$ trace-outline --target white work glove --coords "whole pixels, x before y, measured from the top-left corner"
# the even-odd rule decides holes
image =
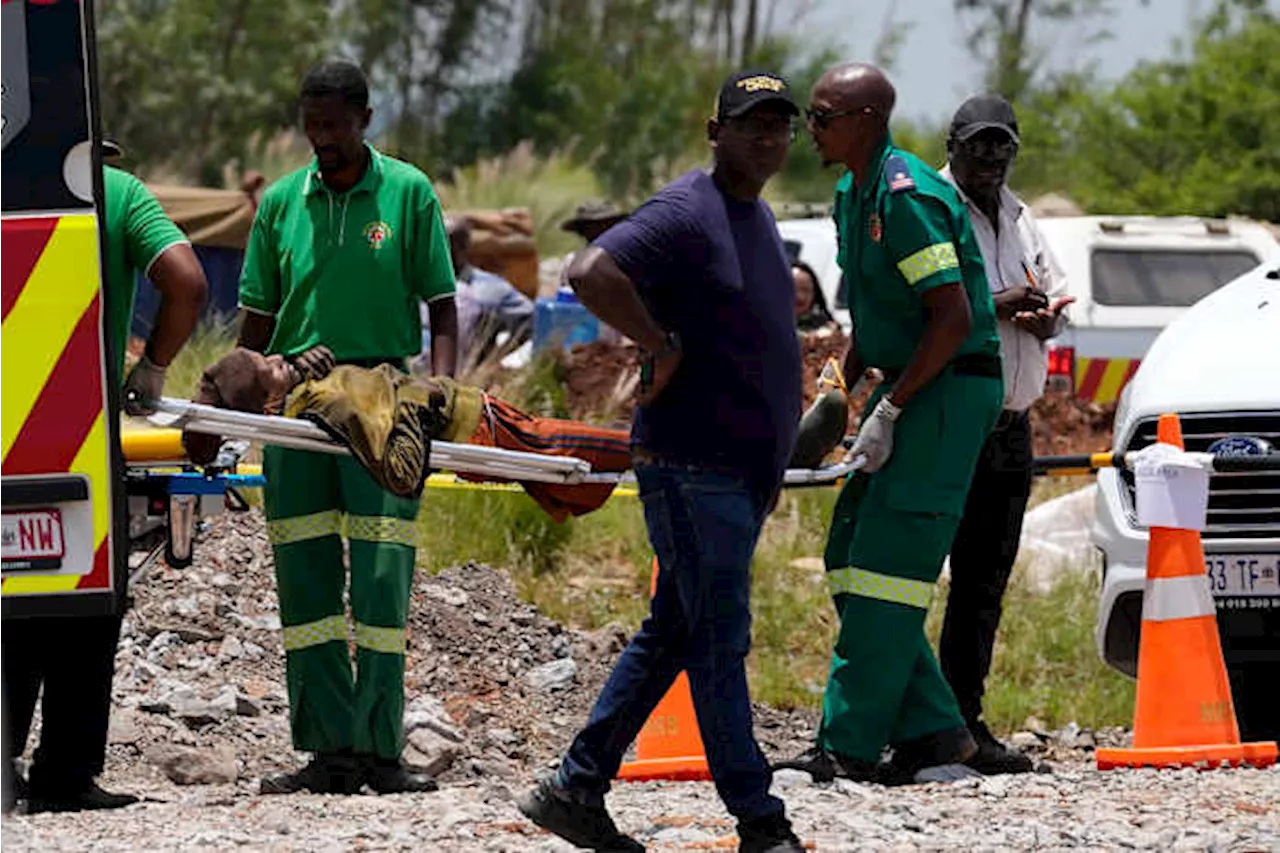
[[[143,416],[153,414],[155,409],[145,405],[143,401],[159,400],[162,395],[166,373],[166,368],[155,364],[144,354],[135,365],[129,374],[124,385],[124,408],[126,413],[132,416]]]
[[[863,418],[858,435],[846,458],[851,461],[861,455],[865,455],[866,461],[861,471],[868,473],[876,472],[886,463],[892,453],[894,425],[901,412],[901,408],[893,404],[886,393],[877,404],[870,414]]]

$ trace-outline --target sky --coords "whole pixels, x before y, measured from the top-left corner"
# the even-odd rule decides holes
[[[944,121],[965,98],[979,91],[981,82],[979,66],[967,51],[954,11],[954,0],[777,0],[775,27],[790,29],[817,43],[829,42],[850,60],[870,60],[888,10],[892,10],[892,21],[914,23],[899,51],[891,76],[898,90],[897,114],[914,120]],[[1031,30],[1033,43],[1053,43],[1048,55],[1048,67],[1057,70],[1082,70],[1092,63],[1101,78],[1114,81],[1143,60],[1161,60],[1173,55],[1175,40],[1189,35],[1191,20],[1212,8],[1211,0],[1149,0],[1145,5],[1138,0],[1112,0],[1116,11],[1110,21],[1097,23],[1113,33],[1111,40],[1087,45],[1088,29],[1059,26],[1056,33]],[[1280,0],[1268,0],[1267,5],[1280,13]],[[784,9],[793,17],[789,27]]]

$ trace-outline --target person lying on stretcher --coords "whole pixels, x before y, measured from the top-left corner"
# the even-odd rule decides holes
[[[438,440],[583,459],[597,472],[623,472],[630,468],[629,432],[565,420],[534,417],[476,387],[442,377],[413,378],[386,364],[371,369],[348,365],[336,365],[332,353],[322,345],[291,359],[237,348],[204,371],[195,403],[257,414],[276,413],[312,421],[345,446],[380,485],[399,496],[418,496],[429,473],[430,441]],[[566,484],[522,483],[526,492],[557,522],[599,508],[612,493],[614,483]],[[185,430],[182,441],[192,463],[207,464],[215,458],[222,438]],[[472,480],[495,479],[476,475],[458,474]]]

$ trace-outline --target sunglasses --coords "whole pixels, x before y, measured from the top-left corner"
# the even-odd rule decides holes
[[[832,110],[810,107],[805,110],[805,118],[807,124],[817,129],[826,129],[838,118],[863,114],[870,115],[876,112],[873,107],[867,106],[849,110]]]
[[[1010,160],[1015,157],[1019,149],[1018,143],[1003,135],[996,137],[984,134],[979,135],[958,143],[957,146],[962,153],[972,159],[988,161]]]

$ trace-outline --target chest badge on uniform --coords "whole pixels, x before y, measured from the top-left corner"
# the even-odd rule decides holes
[[[367,224],[363,230],[363,234],[371,249],[378,250],[391,238],[393,232],[391,226],[387,223],[383,221],[374,221]]]
[[[882,223],[880,218],[876,212],[872,212],[869,217],[868,222],[868,228],[870,239],[877,244],[881,241],[883,234]]]

